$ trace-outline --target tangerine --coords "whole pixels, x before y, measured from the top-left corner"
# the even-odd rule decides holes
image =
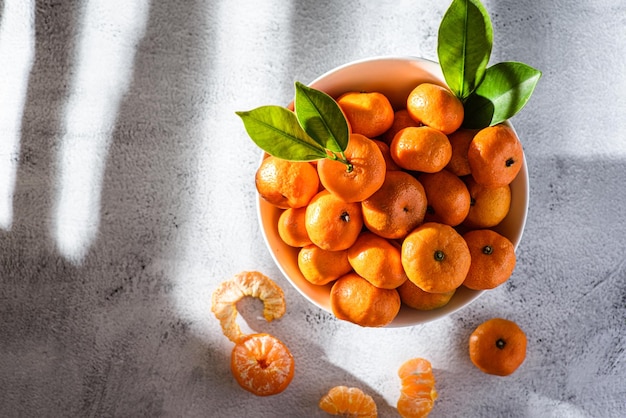
[[[362,232],[354,244],[347,250],[348,258],[350,264],[356,273],[367,280],[376,287],[387,289],[395,289],[408,279],[402,266],[400,249],[387,240],[371,232]]]
[[[464,182],[457,176],[444,169],[435,173],[424,173],[419,176],[419,180],[423,186],[428,204],[425,216],[425,222],[438,222],[453,226],[461,224],[466,217],[470,209],[471,199],[470,194]]]
[[[394,117],[394,111],[390,102],[386,96],[379,92],[357,92],[354,91],[345,93],[338,97],[336,101],[343,112],[350,126],[353,133],[357,133],[365,136],[369,138],[374,138],[382,134],[392,126]]]
[[[302,247],[311,244],[311,241],[306,230],[305,219],[306,207],[299,208],[288,208],[281,213],[278,222],[278,233],[281,239],[288,245],[294,247]]]
[[[514,246],[508,238],[492,230],[486,229],[468,231],[463,236],[468,246],[471,256],[471,264],[467,275],[463,283],[464,286],[474,290],[481,290],[492,289],[500,285],[509,279],[513,272],[516,262],[516,258]]]
[[[402,244],[402,263],[409,279],[424,291],[434,293],[446,293],[459,287],[463,282],[469,270],[471,261],[469,249],[463,237],[451,226],[439,223],[429,222],[418,227],[405,238]]]
[[[407,99],[407,109],[409,113],[414,120],[438,130],[446,134],[450,134],[460,128],[464,118],[464,112],[463,103],[451,91],[444,87],[431,83],[421,83],[412,90]]]
[[[383,185],[370,197],[361,202],[364,225],[371,231],[382,237],[390,239],[401,239],[423,222],[427,207],[427,201],[424,186],[414,177],[405,171],[389,171],[386,175]]]
[[[443,293],[436,293],[426,292],[409,280],[407,280],[397,288],[401,299],[404,304],[414,309],[427,311],[440,308],[448,304],[451,299],[456,292],[456,289]]]
[[[307,162],[298,162],[286,160],[272,156],[269,156],[263,160],[256,173],[255,178],[256,189],[261,197],[273,205],[280,208],[285,209],[291,207],[303,207],[307,205],[312,197],[318,192],[319,186],[319,178],[314,166]]]
[[[524,332],[515,322],[501,318],[492,318],[479,325],[471,334],[469,340],[469,353],[472,363],[484,373],[501,376],[508,376],[518,369],[520,365],[524,362],[526,356],[527,338]]]
[[[505,185],[497,187],[488,187],[478,183],[470,176],[464,179],[470,195],[470,208],[467,216],[463,222],[464,226],[474,229],[495,227],[506,217],[509,212],[511,203],[511,192],[510,185]]]
[[[371,396],[366,394],[359,388],[343,386],[335,386],[329,390],[329,392],[320,399],[319,406],[322,410],[332,415],[340,415],[345,417],[362,418],[374,418],[378,416],[376,403]]]
[[[363,222],[361,204],[356,202],[349,203],[340,199],[335,195],[326,190],[323,190],[315,195],[307,207],[305,215],[305,227],[310,239],[314,244],[323,249],[333,251],[343,250],[349,248],[356,240],[363,226]]]
[[[325,250],[313,244],[301,248],[298,254],[298,265],[301,272],[305,279],[316,285],[323,285],[327,284],[353,270],[348,260],[347,250],[333,251]]]
[[[521,169],[523,162],[523,149],[520,141],[512,128],[504,124],[498,124],[480,130],[474,137],[468,150],[468,159],[471,169],[472,176],[477,183],[490,187],[498,187],[510,184],[515,178]]]
[[[317,169],[319,178],[324,188],[346,202],[360,202],[373,194],[384,182],[386,168],[384,156],[376,143],[363,135],[352,133],[350,137],[347,148],[344,152],[348,165],[336,160],[325,158],[317,162]]]
[[[245,336],[235,344],[231,354],[231,371],[239,385],[246,390],[258,396],[268,396],[277,394],[285,390],[292,380],[294,373],[294,359],[290,351],[282,342],[272,335],[264,333],[258,333]]]
[[[471,173],[471,168],[468,159],[468,152],[470,144],[478,130],[474,129],[461,128],[448,135],[449,140],[452,148],[452,155],[449,162],[445,168],[452,173],[460,177],[468,175]]]
[[[406,108],[395,111],[393,125],[382,135],[381,139],[387,144],[391,144],[392,140],[396,133],[403,129],[407,127],[417,127],[422,125],[413,119]]]
[[[351,272],[337,279],[332,286],[330,294],[330,302],[333,313],[339,319],[348,321],[364,327],[381,327],[389,324],[397,315],[401,306],[400,298],[396,289],[386,289],[378,288],[362,277],[355,273]]]
[[[422,126],[418,127],[408,127],[401,130],[395,135],[391,143],[390,148],[391,157],[397,165],[407,170],[425,172],[431,173],[439,171],[447,165],[452,155],[452,148],[446,135],[440,131],[428,126]]]
[[[372,139],[378,146],[382,153],[384,158],[387,171],[396,171],[401,169],[393,160],[391,156],[389,145],[385,142],[380,140]]]

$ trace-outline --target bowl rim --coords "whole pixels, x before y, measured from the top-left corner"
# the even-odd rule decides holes
[[[408,321],[399,314],[392,322],[382,328],[394,328],[416,326],[437,320],[448,316],[474,303],[486,290],[472,290],[460,287],[450,303],[441,308],[429,311],[421,311],[412,309],[403,305],[400,313],[409,309],[413,317],[419,317],[419,320]],[[374,63],[387,63],[391,61],[413,64],[417,63],[427,66],[437,77],[441,83],[445,85],[439,64],[435,61],[421,57],[403,56],[376,56],[360,59],[343,64],[334,68],[315,78],[307,85],[314,86],[334,75],[352,67]],[[329,306],[321,303],[306,292],[296,283],[278,257],[265,226],[263,214],[264,208],[274,209],[277,214],[281,209],[273,208],[256,192],[256,208],[259,225],[267,249],[275,264],[286,279],[306,300],[324,311],[333,314]],[[516,251],[521,241],[527,221],[529,205],[529,177],[525,153],[523,153],[523,160],[521,170],[511,184],[521,185],[514,197],[523,203],[522,207],[516,206],[517,210],[523,211],[517,215],[521,220],[516,236],[511,239]],[[320,289],[330,289],[330,284],[322,286],[310,284],[308,286]],[[514,127],[509,120],[505,122],[517,134]],[[261,157],[259,164],[266,156],[265,152],[261,152]],[[296,247],[291,247],[293,251],[299,251]],[[285,243],[281,243],[284,247],[288,247]],[[513,199],[510,205],[513,209]],[[458,302],[462,297],[462,303]]]

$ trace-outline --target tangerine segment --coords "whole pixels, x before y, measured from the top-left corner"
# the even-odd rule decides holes
[[[258,298],[264,302],[263,316],[268,322],[281,317],[286,312],[286,305],[283,290],[272,280],[258,271],[247,271],[235,275],[232,279],[222,282],[212,294],[212,305],[211,310],[219,321],[224,335],[236,344],[244,336],[236,320],[238,312],[236,305],[240,300],[247,296]]]
[[[279,340],[273,336],[265,333],[259,333],[246,336],[237,342],[233,349],[231,356],[231,371],[239,385],[246,390],[258,396],[267,396],[281,393],[290,383],[294,374],[294,359],[288,348]]]
[[[428,360],[421,358],[413,358],[402,364],[398,371],[398,375],[401,380],[400,396],[397,405],[398,412],[403,417],[409,418],[426,417],[431,411],[438,396],[435,386],[435,380],[431,364]]]
[[[385,160],[382,151],[374,141],[363,135],[351,133],[348,145],[344,153],[349,165],[333,159],[325,158],[317,162],[317,169],[320,180],[325,189],[346,202],[359,202],[367,198],[380,188],[384,181],[386,170]]]
[[[506,376],[511,374],[522,364],[526,357],[527,337],[523,331],[515,322],[501,318],[492,318],[479,325],[472,333],[469,340],[469,352],[472,363],[484,373],[502,376]]]
[[[463,237],[451,226],[439,223],[430,222],[424,224],[417,228],[406,237],[402,245],[402,263],[409,279],[424,291],[435,293],[446,293],[459,287],[464,280],[469,270],[471,261],[469,249]]]
[[[322,397],[319,403],[319,407],[324,411],[332,415],[340,415],[345,417],[364,418],[374,418],[378,416],[376,403],[371,396],[366,394],[358,388],[343,386],[337,386],[330,389],[328,393]]]

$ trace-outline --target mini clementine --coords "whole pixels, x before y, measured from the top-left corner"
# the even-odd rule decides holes
[[[348,321],[364,327],[382,327],[392,322],[399,312],[401,305],[400,298],[396,289],[386,289],[378,288],[356,273],[352,272],[345,275],[336,280],[332,286],[330,294],[330,302],[333,313],[339,319]]]
[[[465,176],[471,174],[471,168],[468,159],[468,151],[471,142],[478,131],[474,129],[461,128],[448,135],[449,140],[452,148],[452,155],[449,162],[445,168],[452,173],[458,176]]]
[[[333,251],[344,250],[350,247],[356,240],[363,226],[363,222],[361,204],[356,202],[350,203],[341,200],[333,194],[326,190],[323,190],[315,195],[307,207],[305,215],[305,226],[310,239],[316,245],[323,249]]]
[[[464,286],[475,290],[481,290],[492,289],[500,285],[508,280],[512,274],[515,267],[516,261],[515,249],[511,241],[502,235],[494,231],[486,229],[468,231],[463,236],[468,246],[471,256],[471,264],[467,275],[463,283]]]
[[[433,173],[441,170],[448,164],[452,155],[452,148],[446,135],[436,129],[426,126],[408,127],[401,130],[395,135],[391,143],[390,148],[391,157],[395,161],[397,165],[407,170]]]
[[[426,198],[428,203],[425,218],[425,222],[438,222],[453,226],[461,224],[466,217],[470,209],[471,199],[469,192],[464,182],[457,176],[444,169],[435,173],[423,173],[418,179],[424,187]]]
[[[468,159],[471,169],[472,176],[477,183],[490,187],[498,187],[510,184],[515,178],[521,169],[523,162],[523,151],[521,143],[513,129],[503,123],[480,130],[474,137],[468,150]]]
[[[439,85],[428,83],[421,83],[412,90],[407,99],[407,110],[413,119],[442,132],[445,134],[449,134],[460,128],[464,118],[464,112],[463,103],[448,89]]]
[[[403,129],[407,127],[417,127],[422,125],[413,119],[410,115],[407,109],[401,109],[396,111],[394,115],[394,120],[392,125],[381,137],[384,142],[390,145],[396,133]]]
[[[401,299],[404,304],[414,309],[427,311],[440,308],[448,304],[451,299],[456,292],[456,289],[443,293],[433,293],[424,291],[417,286],[410,280],[406,280],[402,285],[397,288]]]
[[[306,207],[299,208],[288,208],[282,212],[279,218],[277,227],[280,238],[288,245],[294,247],[302,247],[311,244],[311,241],[306,230],[305,219]]]
[[[473,364],[484,373],[502,376],[508,376],[518,369],[520,365],[524,362],[526,356],[527,338],[524,332],[515,322],[501,318],[492,318],[479,325],[471,334],[469,340],[469,352],[470,358]]]
[[[394,117],[394,111],[392,106],[387,97],[383,94],[379,92],[352,92],[345,93],[338,97],[336,101],[343,112],[350,126],[353,133],[357,133],[365,136],[369,138],[374,138],[382,134],[392,126]]]
[[[320,180],[325,189],[346,202],[359,202],[369,197],[381,186],[384,181],[386,170],[385,159],[378,145],[370,139],[362,135],[353,133],[350,137],[347,148],[344,153],[349,165],[343,163],[339,161],[326,158],[318,161],[317,168]]]
[[[313,244],[301,248],[298,254],[298,266],[305,279],[316,285],[325,285],[353,270],[348,259],[347,250],[333,251],[325,250]]]
[[[451,226],[439,223],[430,222],[422,225],[410,233],[404,240],[402,244],[402,262],[406,273],[409,279],[424,291],[435,293],[446,293],[458,288],[464,280],[469,270],[471,261],[468,247],[462,236]]]
[[[373,195],[361,202],[364,225],[371,231],[382,237],[390,239],[401,239],[423,222],[427,207],[427,201],[424,188],[420,182],[409,173],[402,171],[393,171],[387,173],[383,184]]]
[[[273,156],[267,156],[262,162],[255,175],[255,184],[258,192],[262,198],[275,206],[285,209],[291,207],[302,207],[307,205],[310,200],[317,192],[319,188],[319,178],[315,168],[309,162],[297,162],[284,160]]]
[[[470,208],[467,216],[463,222],[463,225],[472,229],[489,228],[497,225],[505,219],[510,210],[511,200],[511,192],[510,185],[505,185],[497,187],[488,187],[478,183],[470,176],[464,179],[470,195]]]
[[[389,289],[395,289],[408,279],[402,266],[400,249],[386,239],[367,231],[361,233],[359,237],[353,245],[347,250],[349,263],[353,268],[355,272],[375,286],[380,288]]]

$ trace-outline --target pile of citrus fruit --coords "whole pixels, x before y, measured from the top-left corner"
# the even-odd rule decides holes
[[[512,274],[516,260],[513,243],[494,229],[508,214],[511,202],[510,184],[519,173],[523,162],[522,146],[513,129],[503,123],[481,129],[463,128],[464,110],[462,102],[448,88],[432,83],[420,83],[407,95],[405,107],[395,110],[382,92],[346,92],[335,99],[349,125],[349,141],[344,153],[345,161],[329,158],[312,161],[291,161],[268,155],[257,170],[255,180],[257,191],[263,199],[282,210],[277,225],[279,236],[287,245],[298,248],[298,266],[304,278],[313,284],[330,287],[330,304],[336,317],[362,326],[377,327],[388,325],[397,315],[402,305],[421,310],[435,309],[446,305],[460,286],[478,290],[491,289],[505,282]]]

